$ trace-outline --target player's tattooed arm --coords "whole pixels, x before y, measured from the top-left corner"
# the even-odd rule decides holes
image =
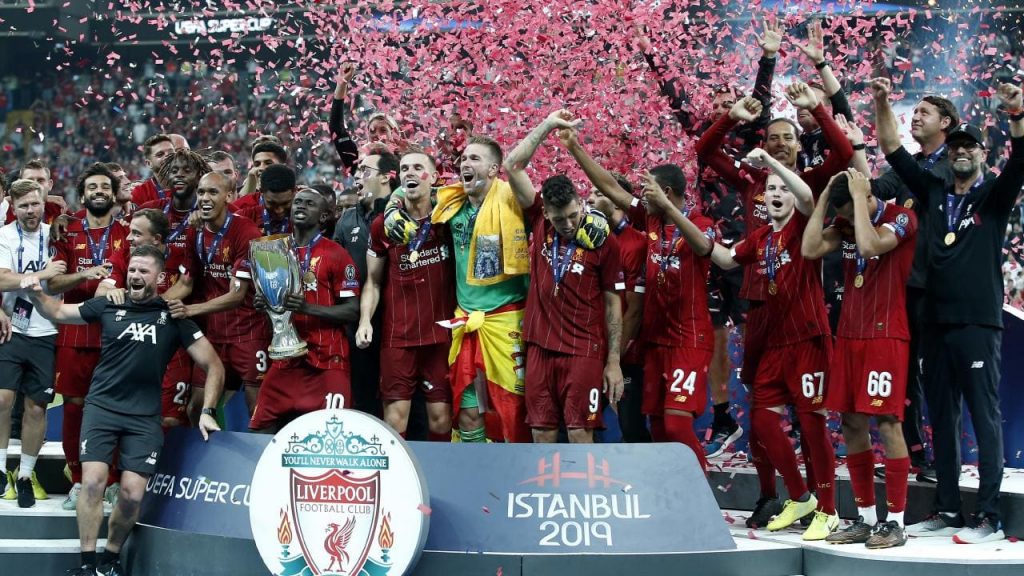
[[[525,208],[531,206],[535,199],[536,191],[525,170],[540,145],[552,131],[560,129],[570,129],[579,125],[580,119],[574,119],[571,113],[567,110],[562,109],[551,113],[519,143],[515,147],[504,160],[503,166],[509,178],[509,182],[516,197],[521,206]]]
[[[623,390],[623,379],[620,362],[620,344],[622,329],[622,322],[621,299],[615,291],[604,292],[605,300],[605,309],[606,325],[608,336],[608,352],[604,374],[604,387],[609,399],[613,406],[617,406],[617,402],[621,399]]]

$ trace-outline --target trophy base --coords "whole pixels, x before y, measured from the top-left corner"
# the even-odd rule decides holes
[[[274,347],[272,346],[268,348],[268,355],[271,360],[284,360],[301,357],[306,355],[308,350],[305,342],[298,345],[287,347]]]

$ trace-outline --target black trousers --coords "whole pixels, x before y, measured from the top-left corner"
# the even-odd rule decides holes
[[[925,335],[924,388],[933,435],[933,454],[938,483],[935,506],[936,511],[950,513],[962,511],[959,481],[961,461],[960,442],[962,431],[962,401],[966,400],[976,436],[980,476],[977,511],[997,521],[999,517],[999,496],[1003,470],[1003,436],[999,394],[1002,331],[993,327],[974,325],[943,325],[929,324]]]
[[[904,412],[903,432],[905,441],[909,450],[912,464],[918,467],[927,464],[927,454],[925,450],[925,439],[923,427],[924,396],[921,377],[921,357],[924,349],[922,342],[924,326],[924,289],[907,286],[906,303],[908,322],[911,334],[906,389],[907,402]]]
[[[618,413],[619,423],[622,434],[623,442],[631,443],[650,442],[651,436],[646,424],[646,419],[642,412],[643,392],[643,364],[623,364],[622,369],[624,380],[624,394],[618,405]]]

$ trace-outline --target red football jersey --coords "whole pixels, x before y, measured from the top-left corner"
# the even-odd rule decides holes
[[[573,245],[571,252],[567,252],[569,245],[560,239],[556,254],[554,243],[556,234],[552,225],[544,218],[539,194],[534,204],[524,213],[531,223],[530,258],[530,281],[524,320],[524,341],[556,353],[603,359],[607,356],[607,339],[605,313],[605,292],[615,292],[624,282],[618,243],[615,237],[609,237],[597,250],[589,250]],[[560,267],[567,258],[564,274],[555,295],[556,284],[552,261],[556,257]]]
[[[265,210],[261,204],[259,205],[244,207],[235,211],[236,214],[244,217],[256,224],[257,228],[261,230],[263,236],[290,233],[292,230],[290,219],[287,215],[281,219],[273,219]]]
[[[628,219],[624,219],[618,228],[614,230],[620,249],[620,259],[624,280],[622,287],[622,311],[624,316],[628,309],[626,294],[631,292],[643,296],[645,292],[646,282],[647,239],[644,234],[629,224]],[[621,360],[621,364],[639,364],[641,360],[641,354],[643,330],[642,325],[632,343]]]
[[[86,229],[86,220],[71,220],[64,239],[53,243],[55,253],[53,260],[64,261],[67,265],[67,274],[74,274],[112,260],[115,254],[128,245],[129,228],[124,224],[114,219],[109,227]],[[84,325],[59,325],[57,345],[81,348],[99,348],[101,344],[101,324],[91,323]],[[63,293],[64,303],[77,304],[93,298],[100,281],[91,279]]]
[[[198,301],[208,301],[229,292],[232,282],[251,282],[251,275],[249,257],[250,241],[262,236],[256,226],[247,219],[231,215],[225,232],[218,245],[214,246],[217,234],[205,229],[188,228],[188,242],[195,252],[198,266],[203,272],[196,278]],[[254,287],[250,286],[247,296],[238,308],[206,315],[204,333],[211,342],[225,344],[269,339],[269,326],[266,314],[253,308]]]
[[[163,189],[156,181],[156,177],[150,177],[137,186],[132,191],[132,202],[139,206],[156,201],[162,201],[170,198],[170,192]]]
[[[733,248],[733,259],[740,264],[752,267],[747,270],[746,276],[757,276],[766,288],[765,314],[775,325],[770,334],[768,346],[772,348],[796,343],[818,336],[830,334],[821,280],[821,261],[807,261],[801,254],[802,237],[808,218],[795,209],[793,215],[780,232],[774,232],[771,225],[760,227]],[[766,251],[773,260],[775,294],[772,294],[766,260]]]
[[[641,331],[645,342],[662,346],[712,350],[714,346],[713,329],[707,299],[707,284],[710,268],[710,258],[696,255],[682,236],[677,234],[675,225],[664,221],[662,217],[648,214],[643,204],[635,200],[629,214],[634,226],[647,232],[647,247],[644,312]],[[712,220],[694,211],[688,218],[712,241],[718,237]]]
[[[172,245],[167,247],[165,259],[164,279],[157,286],[157,294],[163,294],[178,281],[181,276],[186,275],[196,277],[196,263],[194,250],[176,247]],[[126,279],[128,264],[130,257],[130,246],[125,242],[126,248],[114,254],[110,260],[113,266],[111,275],[102,281],[110,283],[117,288],[127,288]],[[186,241],[185,236],[179,244],[184,245]]]
[[[862,261],[863,270],[859,270],[853,223],[837,217],[833,225],[842,233],[842,249],[845,283],[841,316],[837,331],[838,336],[846,338],[891,338],[910,340],[910,334],[906,312],[905,290],[914,257],[917,228],[917,218],[912,210],[892,204],[883,204],[884,208],[875,226],[884,226],[894,233],[899,242],[896,248],[886,254]]]
[[[334,306],[343,298],[358,298],[360,284],[356,267],[347,251],[329,239],[322,237],[314,246],[309,257],[309,269],[315,275],[315,282],[304,284],[304,295],[306,302],[323,306]],[[348,357],[348,344],[343,325],[307,314],[292,313],[291,320],[299,335],[308,345],[307,361],[316,368],[325,369],[338,367],[342,359]],[[300,264],[304,264],[309,248],[297,247],[294,252]]]
[[[53,202],[47,201],[44,205],[44,222],[51,225],[55,217],[67,212],[58,204]],[[13,203],[9,203],[7,211],[5,215],[5,220],[4,225],[12,223],[17,219],[14,210]]]
[[[240,197],[233,202],[229,204],[229,209],[233,212],[235,212],[255,206],[262,206],[262,195],[257,192],[256,192]]]
[[[420,346],[450,342],[450,331],[436,323],[451,318],[456,307],[454,277],[454,257],[450,245],[447,225],[432,225],[418,250],[416,262],[410,262],[410,246],[391,243],[384,231],[384,215],[380,215],[371,223],[368,256],[387,259],[381,298],[383,324],[382,347],[389,348]],[[418,222],[421,229],[429,220],[429,216]]]

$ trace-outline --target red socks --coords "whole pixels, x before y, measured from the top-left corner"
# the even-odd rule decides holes
[[[650,428],[653,442],[665,442],[669,441],[666,434],[664,417],[651,415],[650,417]]]
[[[906,457],[895,459],[886,459],[885,464],[885,480],[888,509],[891,512],[903,512],[905,508],[906,502],[909,468],[910,470],[910,457]]]
[[[830,515],[836,514],[835,499],[835,462],[834,451],[824,415],[812,412],[799,414],[802,430],[802,434],[807,440],[807,446],[810,451],[810,458],[813,462],[815,485],[815,490],[819,504],[819,510]]]
[[[780,414],[764,408],[757,408],[751,412],[752,430],[759,445],[767,456],[769,462],[782,475],[791,499],[796,499],[808,491],[799,470],[794,450],[790,443],[790,439],[782,429]],[[770,481],[774,482],[774,474]]]
[[[449,432],[440,434],[432,432],[428,432],[428,440],[431,442],[451,442],[451,432]]]
[[[874,474],[874,452],[870,449],[865,451],[847,454],[847,466],[850,474],[853,493],[856,506],[863,508],[875,505]]]
[[[760,489],[759,498],[769,497],[773,498],[777,497],[776,476],[776,470],[769,460],[767,453],[759,441],[756,435],[756,431],[752,428],[749,434],[749,449],[751,457],[751,461],[756,470]]]
[[[80,439],[84,405],[80,404],[65,402],[63,406],[62,445],[66,460],[71,473],[71,483],[82,483],[82,468],[80,460]]]
[[[688,446],[692,449],[700,464],[702,471],[707,471],[707,463],[703,446],[698,439],[693,428],[693,421],[692,417],[669,413],[664,415],[664,429],[668,441],[673,442],[679,442]]]

